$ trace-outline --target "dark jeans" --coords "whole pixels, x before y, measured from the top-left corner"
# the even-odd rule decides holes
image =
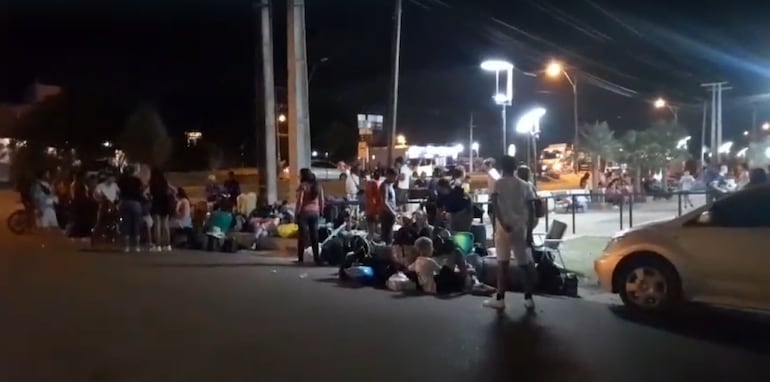
[[[141,226],[143,222],[142,213],[142,207],[140,202],[131,200],[124,200],[120,202],[119,211],[122,219],[121,232],[128,240],[128,244],[133,243],[138,246],[140,242]]]
[[[395,216],[389,212],[384,212],[380,214],[380,231],[381,239],[384,243],[388,244],[392,244],[393,240],[393,229],[395,222]]]
[[[302,263],[304,259],[304,250],[309,245],[312,251],[314,260],[316,263],[320,263],[318,229],[319,214],[303,212],[298,215],[297,220],[299,228],[297,250],[298,262]]]

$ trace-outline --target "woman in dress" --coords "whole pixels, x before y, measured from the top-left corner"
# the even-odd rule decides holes
[[[149,182],[149,192],[151,199],[151,205],[150,212],[153,218],[154,238],[154,243],[150,250],[153,251],[171,250],[170,239],[169,217],[176,209],[176,203],[174,199],[175,193],[171,188],[162,171],[157,167],[152,167]]]

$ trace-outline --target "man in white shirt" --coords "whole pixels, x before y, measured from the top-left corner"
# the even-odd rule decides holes
[[[695,183],[695,178],[691,175],[689,171],[685,170],[680,180],[680,188],[684,195],[684,202],[685,208],[690,207],[695,207],[690,198],[690,193]]]
[[[534,309],[534,303],[532,297],[535,274],[534,263],[531,252],[527,250],[527,235],[530,212],[534,198],[531,185],[525,181],[515,176],[516,162],[514,157],[506,156],[501,159],[501,177],[495,184],[492,199],[492,206],[495,218],[495,227],[494,240],[497,254],[498,276],[497,294],[495,299],[484,301],[484,306],[500,310],[505,308],[504,298],[508,283],[507,282],[511,256],[513,256],[522,271],[525,295],[525,306],[528,311]]]
[[[399,172],[397,185],[396,186],[396,198],[398,203],[403,210],[408,202],[408,196],[411,183],[412,171],[401,156],[395,159],[395,167]]]

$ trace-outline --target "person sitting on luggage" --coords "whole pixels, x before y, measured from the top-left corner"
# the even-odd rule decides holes
[[[409,265],[408,269],[415,273],[419,287],[426,293],[435,294],[437,290],[434,276],[441,270],[441,266],[432,258],[433,254],[433,243],[431,239],[425,237],[421,237],[416,240],[414,248],[417,256],[414,262]]]
[[[472,223],[473,215],[473,211],[471,199],[464,191],[460,185],[452,186],[449,181],[445,179],[441,179],[438,183],[438,193],[436,203],[439,212],[439,216],[443,216],[446,221],[445,226],[453,232],[468,232]]]
[[[233,226],[234,220],[234,216],[232,212],[232,206],[227,199],[219,204],[217,209],[211,213],[205,225],[205,231],[208,243],[205,247],[209,250],[214,250],[224,244],[224,240],[227,236]]]

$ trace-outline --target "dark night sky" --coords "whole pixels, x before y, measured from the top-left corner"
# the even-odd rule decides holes
[[[450,0],[404,0],[404,17],[399,127],[412,141],[440,143],[466,139],[469,113],[475,111],[482,148],[499,141],[498,114],[490,100],[494,78],[477,67],[482,58],[497,57],[510,59],[524,72],[538,72],[551,57],[563,60],[580,79],[580,121],[607,120],[618,131],[646,126],[662,112],[653,110],[648,102],[660,95],[684,105],[679,117],[696,135],[700,125],[700,108],[695,106],[706,95],[697,84],[708,81],[729,80],[736,89],[726,94],[725,131],[730,136],[750,127],[751,113],[741,96],[767,92],[770,86],[769,46],[764,38],[770,34],[770,25],[765,18],[770,7],[759,2],[674,1],[612,2],[605,0],[538,1]],[[242,139],[254,133],[254,91],[256,18],[249,0],[102,1],[0,0],[0,52],[0,95],[6,102],[20,99],[24,87],[34,80],[62,85],[70,94],[128,106],[141,100],[157,102],[171,132],[200,127],[209,135]],[[318,65],[311,86],[311,123],[314,133],[338,120],[353,128],[356,112],[384,112],[388,93],[392,0],[307,0],[308,53],[312,64],[327,56],[329,61]],[[563,140],[571,135],[571,92],[566,82],[517,74],[514,118],[518,110],[538,103],[549,109],[543,128],[545,141]],[[276,84],[285,83],[285,2],[275,0]],[[114,135],[121,127],[117,122],[98,134]],[[758,119],[770,118],[770,110],[760,103]]]

